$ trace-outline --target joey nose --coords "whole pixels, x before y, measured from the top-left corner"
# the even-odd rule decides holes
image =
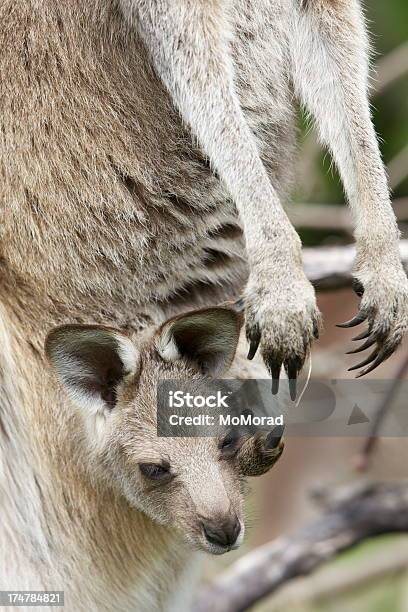
[[[227,519],[219,520],[207,520],[203,521],[203,532],[208,542],[215,545],[223,547],[232,547],[236,542],[241,530],[241,526],[238,517],[234,516]]]

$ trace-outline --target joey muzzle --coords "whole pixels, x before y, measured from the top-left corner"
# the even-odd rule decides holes
[[[202,530],[207,542],[213,545],[227,549],[232,548],[236,543],[241,531],[241,525],[236,514],[219,520],[206,519],[202,521]]]

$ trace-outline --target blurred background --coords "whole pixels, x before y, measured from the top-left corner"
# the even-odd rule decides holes
[[[309,493],[317,487],[329,485],[334,487],[355,480],[380,480],[408,478],[408,444],[405,438],[383,438],[379,440],[364,472],[356,470],[356,460],[363,444],[362,438],[288,438],[283,456],[275,468],[267,475],[251,481],[252,488],[248,501],[249,526],[245,545],[238,551],[221,558],[207,560],[207,577],[211,577],[253,548],[284,534],[292,532],[320,514]],[[277,611],[306,612],[322,611],[335,612],[408,612],[408,536],[381,536],[353,548],[308,577],[292,581],[275,594],[253,608],[257,612]],[[368,0],[365,4],[367,19],[375,52],[372,85],[372,106],[374,119],[388,173],[394,205],[403,238],[408,237],[408,0]],[[340,182],[329,155],[320,148],[304,117],[299,117],[301,139],[296,192],[289,213],[300,233],[305,247],[344,245],[352,242],[351,227]],[[354,376],[346,369],[356,363],[356,356],[344,355],[352,348],[351,337],[360,331],[338,329],[334,325],[355,316],[358,300],[350,288],[318,293],[319,305],[324,318],[324,332],[313,350],[313,378],[348,378]],[[408,367],[403,371],[403,362],[408,359],[408,344],[406,340],[404,346],[369,377],[385,379],[408,378]]]

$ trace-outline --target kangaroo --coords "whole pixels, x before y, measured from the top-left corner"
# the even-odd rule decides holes
[[[65,607],[69,610],[188,610],[198,569],[197,549],[214,554],[221,554],[238,547],[244,536],[243,498],[245,478],[265,473],[276,463],[283,451],[282,432],[241,436],[170,438],[157,436],[156,388],[161,379],[201,380],[203,371],[208,376],[219,376],[231,365],[237,346],[242,319],[233,309],[217,307],[198,310],[176,316],[157,328],[132,337],[120,330],[103,326],[67,325],[54,328],[46,339],[46,354],[61,383],[60,390],[45,370],[49,392],[46,399],[36,396],[37,419],[31,419],[29,431],[24,426],[25,415],[10,415],[13,421],[5,421],[7,435],[4,452],[15,447],[25,455],[12,454],[3,456],[1,549],[2,563],[1,588],[65,590]],[[36,384],[25,374],[24,381],[28,386]],[[32,401],[34,395],[29,387],[27,391]]]
[[[259,351],[273,379],[272,392],[277,392],[282,365],[286,370],[295,397],[295,381],[320,327],[314,290],[303,273],[300,240],[282,208],[293,180],[297,104],[305,106],[338,167],[355,217],[357,255],[354,273],[362,299],[359,313],[347,326],[369,321],[362,348],[376,347],[362,365],[362,375],[376,367],[398,347],[408,326],[408,282],[398,254],[398,232],[367,99],[368,42],[360,6],[356,0],[103,0],[56,3],[49,0],[5,0],[0,7],[1,192],[0,289],[1,334],[0,475],[2,524],[0,528],[1,588],[66,588],[68,609],[170,609],[189,599],[181,585],[192,585],[192,546],[215,552],[198,521],[207,519],[231,543],[243,524],[238,474],[251,475],[272,443],[265,438],[229,464],[220,461],[220,441],[194,441],[184,448],[156,446],[147,422],[145,443],[139,433],[144,421],[125,417],[152,414],[152,387],[173,367],[176,377],[204,372],[196,354],[209,356],[208,341],[227,370],[238,340],[221,309],[215,317],[219,332],[186,334],[182,343],[170,342],[171,366],[158,338],[180,316],[188,317],[243,295],[250,360]],[[227,338],[228,354],[223,360],[214,338]],[[249,375],[240,344],[234,364]],[[177,496],[191,501],[183,520]],[[78,342],[78,352],[67,370],[62,366]],[[205,495],[217,491],[212,507],[197,494]],[[176,474],[165,488],[152,488]],[[203,490],[190,489],[195,478]]]

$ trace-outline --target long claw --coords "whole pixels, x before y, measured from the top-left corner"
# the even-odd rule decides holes
[[[247,338],[250,344],[250,346],[247,358],[252,361],[258,349],[261,338],[261,333],[258,324],[254,324],[256,325],[247,333]]]
[[[245,305],[243,297],[236,299],[233,305],[235,310],[239,312],[243,312]]]
[[[276,426],[272,431],[268,433],[267,437],[265,439],[265,447],[268,451],[269,450],[275,449],[278,445],[283,435],[285,427],[285,425],[280,425],[282,426]]]
[[[371,330],[369,329],[365,331],[353,338],[352,337],[352,341],[359,341],[368,338],[371,334]]]
[[[371,372],[377,368],[380,364],[391,356],[396,348],[395,344],[391,347],[385,347],[378,353],[377,357],[373,363],[367,368],[358,374],[357,374],[356,378],[360,378]]]
[[[297,392],[297,379],[295,378],[290,378],[289,381],[289,387],[290,397],[292,401],[295,401],[296,400]]]
[[[365,321],[367,318],[367,314],[363,312],[359,312],[355,317],[348,321],[344,323],[338,324],[335,326],[342,328],[350,328],[358,325]]]
[[[278,365],[271,368],[272,380],[272,387],[271,391],[274,396],[278,393],[279,389],[280,374],[281,368],[281,364]]]
[[[297,390],[297,379],[298,369],[294,363],[290,362],[287,367],[287,370],[289,382],[289,391],[292,402],[296,400]]]
[[[264,355],[264,361],[267,368],[272,378],[272,386],[271,391],[273,395],[277,394],[279,390],[280,373],[282,364],[282,361],[276,355],[272,353]]]
[[[358,364],[349,368],[348,371],[352,371],[365,366],[369,364],[375,359],[376,359],[379,354],[377,349],[375,349],[365,360]]]
[[[271,391],[273,395],[277,394],[279,390],[280,375],[282,364],[281,360],[276,358],[275,356],[271,356],[267,360],[266,364],[270,373],[272,377],[272,386]]]
[[[352,354],[356,354],[361,352],[365,350],[370,347],[377,342],[377,340],[375,336],[373,337],[369,337],[368,340],[359,347],[356,349],[347,352],[345,353],[349,355]]]
[[[355,378],[359,378],[371,372],[375,369],[392,354],[393,351],[388,349],[379,353],[374,362],[367,368],[361,372]]]
[[[247,355],[248,360],[252,360],[254,358],[258,348],[260,339],[259,340],[254,339],[250,341],[250,347],[248,353],[248,357]]]
[[[352,282],[352,288],[358,297],[362,297],[362,296],[364,293],[364,287],[363,285],[358,279],[354,278]]]

